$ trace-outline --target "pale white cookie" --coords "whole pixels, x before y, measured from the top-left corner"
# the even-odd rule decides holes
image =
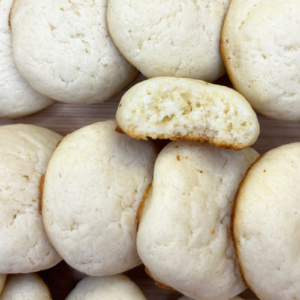
[[[230,78],[235,88],[248,100],[255,110],[268,117],[285,121],[300,120],[300,36],[299,32],[300,14],[300,0],[294,0],[289,1],[279,0],[232,0],[224,25],[222,35],[221,52]]]
[[[3,274],[0,274],[0,296],[3,290],[7,275]]]
[[[107,0],[70,1],[66,0],[15,0],[12,11],[11,20],[13,43],[13,53],[16,66],[23,77],[29,82],[32,87],[41,93],[59,101],[78,104],[87,104],[103,102],[118,92],[135,78],[137,70],[127,62],[115,46],[109,35],[106,22]]]
[[[50,243],[47,237],[43,226],[39,200],[41,196],[41,176],[45,173],[48,162],[54,150],[56,145],[62,138],[59,134],[41,127],[30,125],[15,125],[1,126],[0,129],[0,240],[0,273],[8,274],[11,273],[28,273],[50,268],[62,260]]]
[[[160,284],[171,287],[189,297],[199,300],[218,300],[229,299],[237,295],[246,289],[240,274],[230,233],[231,210],[236,191],[248,168],[259,156],[257,152],[250,148],[239,151],[220,149],[207,144],[202,144],[198,142],[171,142],[160,153],[155,164],[152,193],[146,198],[141,214],[137,238],[137,247],[139,255],[152,277]]]
[[[299,234],[300,224],[300,189],[300,142],[279,147],[266,153],[252,166],[240,187],[237,195],[233,221],[233,236],[241,271],[247,284],[260,300],[283,300],[300,299],[300,287],[299,283],[300,269],[299,253],[300,247],[300,238]]]
[[[256,114],[243,96],[233,90],[226,87],[210,84],[202,81],[189,79],[166,77],[160,77],[144,81],[134,86],[123,96],[118,109],[116,117],[119,129],[135,139],[146,139],[150,137],[154,139],[189,140],[208,142],[216,146],[224,148],[242,149],[251,145],[257,140],[260,130]]]
[[[136,141],[127,136],[115,132],[116,123],[112,120],[91,125],[74,132],[63,139],[51,158],[46,175],[43,198],[43,220],[47,234],[53,245],[68,264],[74,268],[89,275],[98,276],[117,274],[137,266],[141,263],[136,250],[136,212],[146,189],[152,180],[154,163],[157,155],[156,150],[152,143],[143,141]]]
[[[66,300],[110,300],[114,299],[119,300],[147,300],[143,293],[137,285],[124,275],[113,275],[115,276],[93,277],[86,277],[78,283],[74,290],[70,293]]]
[[[2,117],[15,118],[31,114],[43,109],[52,104],[54,101],[36,92],[21,76],[16,69],[13,59],[12,48],[12,42],[10,24],[10,13],[14,0],[1,0],[0,3],[0,78],[0,118]]]
[[[130,0],[110,0],[108,7],[108,24],[110,33],[117,47],[129,61],[147,77],[169,76],[193,78],[213,82],[225,73],[225,69],[222,60],[219,49],[221,30],[230,0],[156,0],[152,1]]]
[[[2,295],[0,296],[0,300],[50,300],[52,299],[51,295],[47,286],[41,278],[35,273],[30,273],[32,274],[27,274],[9,275],[6,282]]]
[[[184,296],[182,297],[181,297],[177,300],[194,300],[188,297]],[[238,296],[236,297],[235,297],[229,300],[246,300]],[[225,299],[221,299],[223,300],[227,300],[227,298],[223,298]]]

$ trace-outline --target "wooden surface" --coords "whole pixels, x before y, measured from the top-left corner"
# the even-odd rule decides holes
[[[77,129],[90,124],[104,120],[114,119],[118,104],[125,91],[125,89],[108,101],[101,104],[80,106],[61,103],[57,102],[43,111],[27,117],[16,119],[0,119],[0,125],[23,123],[33,124],[45,127],[53,130],[61,134],[65,135]],[[253,147],[260,153],[264,153],[268,150],[287,143],[295,142],[300,140],[300,122],[281,122],[269,119],[263,116],[259,116],[261,131],[260,137]],[[85,275],[73,269],[63,262],[52,269],[40,272],[41,275],[49,286],[54,300],[63,300],[74,287],[79,280]],[[179,293],[167,290],[163,290],[156,287],[152,279],[147,276],[144,271],[144,267],[141,266],[125,273],[131,278],[142,288],[148,300],[171,300],[179,298]],[[227,86],[231,86],[230,82],[227,76],[225,76],[216,82]],[[257,299],[251,291],[248,290],[242,294],[246,299]],[[139,75],[129,87],[145,79],[142,75]]]

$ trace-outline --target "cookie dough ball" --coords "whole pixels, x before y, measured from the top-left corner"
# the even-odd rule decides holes
[[[106,121],[87,126],[69,135],[62,141],[53,155],[48,167],[45,181],[43,199],[43,220],[47,234],[53,245],[68,264],[74,268],[89,275],[98,276],[117,274],[137,266],[141,263],[136,250],[136,212],[147,186],[152,182],[153,169],[156,156],[156,150],[151,142],[136,141],[127,136],[115,132],[116,123],[112,121]]]
[[[300,14],[300,2],[296,0],[287,1],[281,0],[266,0],[262,1],[254,0],[232,0],[224,25],[222,35],[221,52],[230,78],[236,90],[245,96],[255,110],[266,116],[274,119],[287,121],[300,120],[300,57],[299,52],[300,36],[299,32]]]
[[[52,299],[51,295],[47,286],[41,278],[37,274],[33,273],[31,274],[13,275],[9,275],[2,294],[0,297],[0,300],[28,300],[26,299],[35,300],[50,300]]]
[[[15,118],[31,114],[43,109],[52,104],[54,101],[36,92],[21,76],[16,69],[13,59],[12,48],[12,42],[10,24],[10,13],[14,0],[1,0],[0,3],[0,74],[1,72],[0,81],[0,118],[2,117]]]
[[[268,152],[259,159],[250,169],[237,194],[233,220],[233,234],[241,271],[248,285],[261,300],[281,300],[300,299],[300,287],[299,283],[300,269],[299,253],[300,238],[299,234],[300,224],[300,143],[295,143],[282,146]]]
[[[78,283],[74,290],[70,293],[66,300],[99,300],[97,299],[106,300],[116,299],[129,300],[146,300],[146,298],[138,286],[127,277],[124,275],[114,275],[116,276],[92,277],[86,277]]]
[[[248,168],[259,156],[256,151],[250,148],[239,151],[219,149],[208,144],[203,144],[196,142],[172,142],[161,151],[155,164],[152,194],[148,196],[141,215],[137,238],[137,246],[139,255],[152,277],[159,283],[177,290],[187,296],[199,300],[220,300],[229,299],[239,294],[246,288],[240,274],[230,233],[231,210],[236,191]]]
[[[221,30],[230,0],[197,0],[191,1],[183,0],[156,0],[152,1],[128,0],[110,0],[108,7],[108,24],[110,33],[117,47],[127,59],[148,78],[163,76],[185,77],[204,80],[209,82],[213,82],[224,74],[225,70],[219,50]]]
[[[6,278],[6,275],[2,274],[0,274],[0,296],[1,294],[2,293]]]
[[[118,92],[135,78],[137,70],[129,64],[117,49],[109,35],[106,22],[107,0],[70,1],[66,0],[15,0],[11,16],[11,20],[14,58],[16,66],[21,74],[30,84],[34,89],[47,96],[60,101],[77,104],[87,104],[103,102]]]
[[[255,113],[245,98],[233,90],[226,87],[206,83],[202,81],[189,79],[166,77],[160,77],[141,82],[133,87],[123,96],[118,109],[116,117],[118,125],[118,130],[124,132],[135,139],[146,139],[150,137],[154,139],[189,140],[208,142],[215,146],[225,148],[242,149],[252,145],[257,140],[260,130],[259,124]]]
[[[194,300],[188,297],[184,296],[182,297],[181,297],[177,300]],[[235,297],[229,300],[244,300],[244,299],[238,296],[236,297]],[[225,300],[228,298],[225,298],[221,300]]]
[[[50,268],[62,260],[50,243],[47,237],[43,226],[39,203],[40,193],[40,182],[41,176],[45,173],[48,162],[54,150],[56,145],[62,138],[59,134],[41,127],[30,125],[10,125],[0,127],[0,236],[0,273],[8,274],[11,273],[28,273]]]

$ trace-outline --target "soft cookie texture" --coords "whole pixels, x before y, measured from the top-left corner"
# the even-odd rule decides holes
[[[54,150],[56,145],[62,138],[59,134],[41,127],[30,125],[10,125],[0,127],[0,242],[0,273],[8,274],[11,273],[28,273],[50,268],[62,260],[55,250],[54,250],[47,237],[43,226],[39,203],[40,193],[40,178],[45,173],[48,162]]]
[[[1,294],[5,283],[6,277],[6,275],[4,274],[0,274],[0,296]]]
[[[236,90],[242,94],[258,112],[271,118],[289,121],[300,120],[300,46],[300,36],[299,32],[300,16],[300,2],[296,0],[287,1],[281,0],[232,0],[230,6],[222,32],[221,52],[230,78]]]
[[[1,296],[0,295],[0,300],[50,300],[52,299],[51,295],[47,286],[41,278],[37,274],[33,273],[31,274],[27,274],[9,275],[6,282],[5,287]]]
[[[11,16],[11,20],[13,43],[13,53],[16,66],[23,77],[29,82],[32,87],[41,93],[59,101],[78,104],[87,104],[103,102],[115,94],[132,81],[137,74],[137,70],[127,62],[115,46],[108,33],[106,22],[107,0],[89,0],[85,1],[75,0],[15,0]]]
[[[15,118],[28,115],[43,109],[52,104],[54,101],[36,92],[21,76],[16,69],[13,59],[12,48],[12,44],[10,24],[10,13],[14,0],[1,0],[0,3],[0,78],[0,118],[2,117]]]
[[[119,129],[135,139],[146,139],[150,137],[154,139],[189,140],[208,142],[216,146],[224,148],[243,149],[253,144],[258,137],[260,129],[256,114],[243,96],[233,90],[226,87],[210,84],[202,81],[189,79],[165,77],[160,77],[141,82],[132,88],[123,96],[118,109],[116,117]]]
[[[145,1],[135,0],[110,0],[108,7],[108,24],[110,33],[116,45],[127,59],[148,78],[163,76],[186,77],[213,82],[225,73],[225,68],[219,50],[221,30],[230,0],[164,0]]]
[[[45,180],[43,199],[43,219],[46,231],[53,245],[69,265],[89,275],[96,276],[111,275],[120,273],[136,266],[141,263],[136,250],[136,212],[145,191],[152,180],[154,163],[156,158],[156,150],[153,144],[143,141],[136,141],[125,135],[118,134],[115,130],[116,125],[115,121],[106,121],[87,126],[69,135],[62,141],[53,155],[49,164]]]
[[[300,271],[299,252],[300,238],[299,234],[300,222],[300,193],[299,189],[300,183],[300,142],[279,147],[268,152],[264,155],[252,166],[240,187],[237,195],[233,221],[233,236],[241,271],[248,285],[261,300],[281,300],[300,299],[300,290],[299,279]]]
[[[86,277],[78,283],[74,290],[70,293],[66,300],[99,300],[97,299],[106,300],[110,300],[114,299],[119,300],[146,300],[146,298],[138,286],[127,277],[124,275],[114,275],[116,276],[93,277]]]
[[[256,151],[250,148],[239,151],[219,149],[208,144],[202,144],[198,142],[172,142],[161,151],[156,161],[154,170],[153,189],[145,203],[139,225],[137,240],[137,246],[139,255],[152,277],[159,283],[177,290],[187,296],[197,300],[205,300],[209,299],[218,300],[229,299],[239,294],[245,289],[238,266],[230,233],[230,223],[231,209],[236,191],[248,168],[259,156]]]

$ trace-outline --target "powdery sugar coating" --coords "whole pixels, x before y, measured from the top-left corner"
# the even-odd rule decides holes
[[[48,162],[54,150],[56,145],[63,138],[58,134],[42,127],[20,124],[22,125],[10,125],[0,127],[0,236],[0,272],[5,274],[10,273],[28,273],[50,268],[62,260],[50,243],[45,233],[39,208],[39,184],[41,175],[45,173]]]
[[[107,0],[46,0],[42,1],[36,0],[15,0],[11,17],[14,60],[19,71],[22,75],[37,91],[54,99],[69,103],[86,104],[103,102],[115,94],[132,81],[137,74],[137,70],[129,64],[116,48],[108,34],[106,20]]]
[[[115,132],[116,122],[108,121],[94,124],[83,128],[67,136],[61,143],[51,158],[47,171],[44,188],[43,203],[43,220],[48,235],[52,243],[69,265],[89,275],[98,276],[117,274],[137,266],[141,263],[136,250],[136,211],[147,187],[151,183],[156,152],[153,143],[133,140],[127,136]]]
[[[256,114],[244,97],[235,91],[226,87],[211,84],[198,80],[168,77],[160,77],[144,81],[136,85],[132,88],[123,96],[118,109],[116,117],[118,125],[123,132],[136,139],[146,139],[150,137],[154,139],[189,140],[208,142],[216,146],[224,148],[242,149],[251,146],[256,140],[259,134],[260,129]]]
[[[0,297],[0,300],[51,300],[52,298],[47,286],[37,274],[33,273],[32,274],[14,275],[9,275],[7,279],[3,293]]]
[[[188,297],[184,296],[182,297],[181,297],[177,300],[194,300]],[[244,299],[238,296],[236,297],[235,297],[229,300],[244,300]],[[223,298],[225,299],[221,299],[223,300],[227,300],[227,298]]]
[[[129,0],[110,0],[108,8],[108,20],[109,30],[116,45],[126,58],[147,77],[169,76],[193,78],[213,82],[226,72],[219,52],[219,45],[222,25],[229,5],[229,0],[158,0],[151,1]]]
[[[139,256],[150,272],[153,278],[160,283],[169,286],[194,299],[201,300],[211,299],[216,300],[229,299],[242,292],[245,288],[238,267],[230,234],[230,221],[231,209],[236,191],[248,168],[259,156],[256,151],[250,148],[239,151],[219,149],[208,144],[203,144],[195,142],[172,142],[161,151],[156,161],[154,173],[153,188],[152,194],[144,210],[139,227],[137,239],[137,245]]]
[[[235,87],[250,103],[257,111],[268,117],[280,120],[300,120],[300,38],[299,30],[300,26],[300,2],[296,0],[232,0],[224,25],[222,35],[221,52],[230,78]]]
[[[53,103],[54,101],[38,93],[34,90],[31,87],[21,76],[16,69],[13,59],[11,33],[9,15],[13,4],[13,0],[1,0],[0,3],[0,118],[3,117],[15,118],[31,114],[45,108]]]
[[[300,143],[295,143],[282,146],[272,150],[263,155],[250,169],[237,194],[236,207],[234,211],[233,226],[234,240],[242,273],[248,285],[261,300],[283,300],[300,299],[299,271],[300,267],[299,257],[300,245],[299,231],[300,227],[300,193],[299,189],[300,183]]]
[[[94,277],[87,277],[80,281],[75,288],[69,295],[65,300],[110,300],[114,299],[119,300],[146,300],[146,298],[138,286],[127,277],[123,275],[114,275],[116,276]]]

